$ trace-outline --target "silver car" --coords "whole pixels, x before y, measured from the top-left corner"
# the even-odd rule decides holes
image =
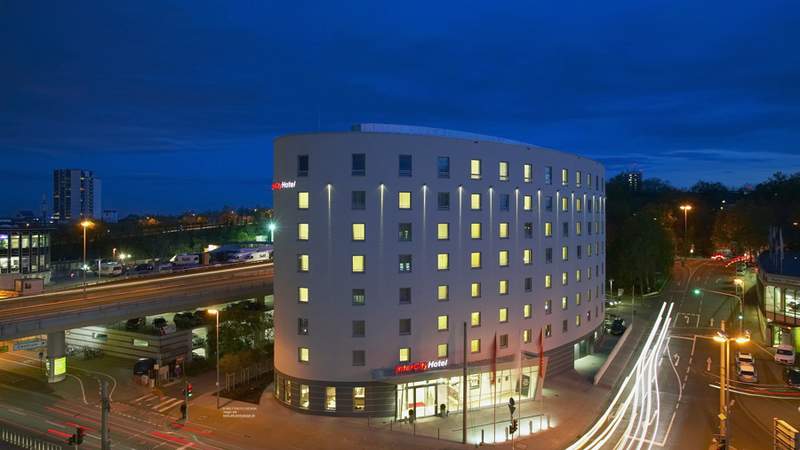
[[[746,363],[741,363],[737,365],[737,376],[739,381],[746,383],[757,383],[758,379],[754,365]]]

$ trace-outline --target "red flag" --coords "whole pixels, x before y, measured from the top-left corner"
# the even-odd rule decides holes
[[[490,381],[491,385],[495,383],[496,375],[496,371],[497,349],[497,337],[496,332],[493,339],[492,347],[491,360]]]

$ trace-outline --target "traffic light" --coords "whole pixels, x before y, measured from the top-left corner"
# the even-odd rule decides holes
[[[84,435],[85,433],[83,428],[81,427],[76,427],[76,433],[75,435],[77,444],[82,444],[84,439]]]
[[[193,388],[191,383],[187,383],[186,390],[186,396],[187,398],[191,398],[193,394]]]
[[[701,294],[701,290],[699,288],[695,288],[693,289],[693,293],[695,296],[699,296]]]
[[[74,434],[67,439],[67,444],[73,446],[76,444],[76,435]]]
[[[512,417],[516,408],[515,405],[515,401],[513,397],[510,397],[508,402],[509,412],[510,410],[510,414]]]
[[[518,427],[518,423],[517,419],[512,419],[511,424],[509,428],[509,432],[510,434],[514,434],[517,431]]]

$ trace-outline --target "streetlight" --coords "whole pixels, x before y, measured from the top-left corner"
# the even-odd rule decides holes
[[[749,332],[731,339],[725,332],[724,320],[722,322],[721,331],[717,331],[713,338],[714,341],[720,343],[720,385],[719,416],[720,422],[719,426],[720,434],[720,444],[719,449],[724,450],[728,449],[728,433],[727,422],[729,414],[728,407],[729,366],[730,352],[730,342],[733,341],[741,345],[749,342],[750,338]]]
[[[219,358],[219,318],[220,314],[219,310],[215,309],[209,309],[207,313],[214,315],[216,319],[216,406],[218,410],[220,407],[220,383],[219,378],[220,373]]]
[[[87,257],[87,229],[93,226],[95,224],[89,220],[85,220],[79,223],[83,229],[83,265],[82,269],[83,275],[83,293],[85,298],[86,290],[86,275],[87,265],[86,261]]]
[[[270,221],[268,225],[268,229],[270,233],[270,243],[274,243],[274,232],[276,228],[276,225],[274,221]]]
[[[685,245],[688,252],[688,213],[691,209],[692,211],[692,206],[687,204],[685,205],[681,205],[680,208],[684,213],[684,233]]]
[[[739,330],[742,331],[743,309],[744,283],[744,281],[740,278],[735,278],[734,281],[736,294],[739,301],[740,308],[738,317],[739,321]],[[741,296],[739,293],[739,288],[741,288]]]

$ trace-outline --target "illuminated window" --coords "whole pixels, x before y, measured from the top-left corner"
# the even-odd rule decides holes
[[[562,272],[561,282],[562,286],[564,286],[568,285],[568,272]]]
[[[500,222],[499,224],[498,233],[498,237],[501,239],[507,239],[509,236],[509,223],[507,222]]]
[[[440,270],[448,270],[449,268],[449,254],[447,253],[441,253],[437,254],[437,269]]]
[[[352,241],[365,241],[365,224],[361,223],[352,223]]]
[[[575,199],[575,208],[576,212],[582,212],[582,199],[579,197]]]
[[[564,310],[568,309],[568,298],[567,296],[563,296],[561,299],[561,309]]]
[[[398,192],[398,208],[404,210],[411,209],[411,192]]]
[[[481,319],[480,312],[471,312],[470,317],[470,323],[472,327],[476,327],[480,326],[481,322]]]
[[[444,331],[448,330],[448,316],[446,315],[441,315],[437,317],[437,330],[440,331]]]
[[[399,272],[403,273],[407,273],[412,271],[412,255],[406,254],[398,255]]]
[[[580,327],[581,323],[581,315],[576,315],[575,318],[575,323],[576,327]]]
[[[500,280],[499,282],[498,289],[498,293],[501,295],[507,295],[509,291],[508,290],[508,280]]]
[[[530,195],[524,195],[523,198],[523,210],[526,211],[531,211],[532,209],[532,196]]]
[[[449,300],[449,286],[447,285],[438,285],[437,288],[437,301],[445,301]]]
[[[471,223],[470,226],[470,233],[471,239],[481,239],[481,223]]]
[[[575,294],[575,302],[577,306],[581,305],[582,298],[582,294],[579,292]]]
[[[532,340],[532,336],[531,329],[524,329],[523,331],[523,335],[522,335],[524,344],[525,343],[530,343]]]
[[[532,164],[526,163],[524,164],[523,165],[523,182],[528,183],[532,182],[533,178],[533,169]]]
[[[544,227],[544,233],[545,237],[552,237],[552,222],[545,222]]]
[[[549,338],[550,337],[552,336],[552,329],[551,324],[546,324],[545,327],[544,332],[544,336]]]
[[[481,160],[474,159],[470,161],[470,179],[477,180],[481,179]]]
[[[309,240],[309,224],[307,223],[298,223],[297,232],[297,239],[302,241],[306,241]]]
[[[352,304],[358,306],[364,305],[365,303],[365,289],[361,288],[354,288],[356,289],[352,289]]]
[[[575,181],[576,187],[578,187],[580,188],[582,184],[582,176],[581,171],[576,171],[575,174]]]
[[[352,255],[352,273],[363,273],[365,270],[365,255]]]
[[[500,250],[498,254],[498,263],[500,267],[507,267],[509,264],[509,254],[508,250]]]
[[[582,275],[581,269],[577,269],[575,273],[575,276],[576,282],[581,282],[581,273]]]
[[[309,348],[305,347],[299,347],[298,350],[298,361],[302,363],[308,363],[309,361],[310,356],[310,352]]]
[[[399,349],[399,361],[402,362],[406,362],[410,361],[410,351],[411,351],[409,347],[404,347]]]
[[[545,288],[551,288],[552,286],[552,279],[551,274],[546,274],[545,276],[545,280],[544,285],[545,283]]]
[[[575,224],[575,232],[576,236],[580,236],[582,233],[582,222],[580,221],[576,221]]]
[[[561,173],[561,182],[562,186],[567,186],[569,183],[569,174],[568,169],[564,168]]]
[[[412,241],[412,223],[398,223],[398,241]]]
[[[445,344],[438,344],[437,347],[437,357],[440,358],[447,358],[448,356],[448,344],[444,343]]]
[[[508,321],[508,309],[506,308],[499,308],[498,313],[499,321],[500,323],[504,323]]]
[[[354,411],[365,411],[365,403],[366,391],[365,387],[353,387],[353,407]]]
[[[524,265],[528,265],[532,264],[533,258],[532,249],[526,249],[528,248],[524,249],[523,250],[523,263]]]
[[[438,223],[437,226],[437,239],[440,240],[448,240],[449,238],[449,223]]]
[[[508,181],[509,176],[508,173],[508,162],[504,161],[500,161],[502,162],[499,162],[499,180],[502,181]]]
[[[474,269],[481,268],[481,252],[471,252],[470,257],[470,267]]]
[[[530,304],[526,304],[524,305],[523,306],[523,318],[527,319],[532,317],[532,305]]]
[[[471,297],[473,298],[477,298],[481,297],[481,284],[478,282],[472,282],[471,285]]]
[[[298,255],[298,271],[303,272],[308,272],[309,270],[309,255],[307,254],[302,254]]]
[[[563,212],[567,212],[569,209],[569,199],[565,196],[561,198],[561,211]]]
[[[544,305],[545,307],[545,314],[548,315],[552,312],[552,300],[548,299],[549,300],[546,300]]]
[[[327,386],[325,392],[325,409],[329,411],[336,411],[336,388],[333,386]]]
[[[472,339],[470,342],[470,347],[471,353],[480,353],[481,346],[481,342],[480,339]]]
[[[298,209],[308,209],[309,207],[309,193],[304,191],[302,192],[298,192],[297,195],[297,205]]]
[[[307,409],[309,406],[309,386],[301,383],[300,388],[300,399],[299,406],[302,408]]]
[[[561,257],[562,261],[567,261],[568,259],[568,246],[562,246]]]
[[[481,208],[481,194],[479,193],[472,193],[470,196],[470,206],[471,210],[480,210]]]
[[[308,303],[309,301],[309,289],[306,287],[299,287],[298,290],[298,301],[302,303]]]

